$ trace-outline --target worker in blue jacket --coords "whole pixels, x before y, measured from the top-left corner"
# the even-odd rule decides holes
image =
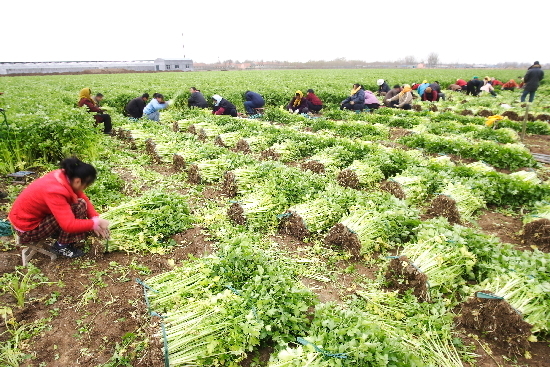
[[[265,101],[263,97],[259,94],[255,92],[250,91],[246,91],[244,95],[245,99],[244,105],[246,112],[248,115],[252,115],[256,114],[255,108],[261,108],[265,106]]]
[[[421,98],[423,94],[426,89],[426,88],[430,87],[430,83],[427,82],[427,80],[425,80],[418,86],[417,91],[418,94]]]
[[[363,110],[364,108],[365,96],[365,92],[359,83],[354,84],[349,97],[342,101],[340,108],[341,110],[345,109],[354,110]]]
[[[143,111],[143,116],[150,120],[156,121],[160,121],[160,110],[164,109],[168,107],[170,103],[164,100],[164,96],[156,92],[152,100],[147,104]]]

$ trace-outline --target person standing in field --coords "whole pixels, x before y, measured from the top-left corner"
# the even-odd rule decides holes
[[[519,88],[519,86],[514,79],[510,79],[509,81],[503,84],[502,89],[502,90],[506,90],[513,91],[516,89],[514,88]]]
[[[394,107],[402,109],[407,110],[411,110],[412,108],[412,99],[413,101],[412,89],[409,84],[405,84],[402,89],[400,93],[390,99],[389,102],[397,101],[398,103]]]
[[[148,93],[144,93],[141,97],[138,97],[133,99],[126,105],[125,109],[128,115],[132,118],[136,119],[140,119],[143,115],[143,111],[149,98],[149,94]]]
[[[398,95],[401,91],[401,89],[400,85],[396,84],[398,85],[394,85],[392,89],[387,93],[385,97],[384,104],[388,107],[393,107],[398,104],[398,101],[390,101],[394,96]]]
[[[109,114],[105,114],[103,110],[97,106],[94,100],[91,96],[91,88],[83,88],[79,93],[79,99],[78,106],[81,107],[85,106],[88,108],[88,112],[92,112],[96,113],[94,117],[96,125],[102,123],[104,124],[104,134],[111,134],[112,127],[111,118]]]
[[[58,240],[52,246],[52,251],[62,256],[74,258],[84,255],[81,249],[74,247],[77,243],[85,239],[88,234],[93,231],[97,235],[103,238],[109,238],[109,222],[101,218],[84,192],[96,180],[97,172],[94,167],[73,157],[63,160],[59,168],[32,182],[28,187],[24,189],[14,202],[8,217],[18,236],[21,244],[33,243],[52,236]]]
[[[341,110],[345,109],[354,110],[364,110],[365,93],[360,84],[356,83],[353,86],[349,97],[342,101],[340,108]]]
[[[287,108],[290,113],[297,114],[307,114],[309,111],[308,106],[308,102],[306,98],[304,98],[303,92],[297,90],[294,96],[290,101],[286,108]]]
[[[378,79],[377,81],[378,89],[378,93],[376,93],[380,96],[385,96],[387,92],[391,91],[389,86],[384,79]]]
[[[265,101],[263,97],[258,93],[251,91],[246,91],[244,95],[245,100],[244,104],[245,110],[248,115],[253,115],[257,114],[257,113],[255,109],[257,108],[261,108],[265,106]]]
[[[155,93],[152,100],[147,104],[143,110],[143,114],[147,119],[159,122],[160,120],[160,110],[167,108],[170,104],[164,100],[164,96],[159,93]]]
[[[315,94],[313,89],[308,89],[307,92],[306,98],[308,110],[315,113],[319,113],[323,106],[322,102],[319,97]]]
[[[526,96],[529,95],[529,102],[533,102],[535,95],[540,83],[544,77],[544,73],[538,61],[536,61],[533,65],[529,67],[527,72],[524,77],[524,90],[521,96],[521,102],[525,102]]]
[[[467,95],[471,94],[474,96],[478,96],[480,92],[481,88],[484,84],[482,80],[480,80],[477,76],[473,76],[472,80],[468,81],[467,86],[466,93]]]
[[[365,95],[365,99],[364,103],[365,107],[369,109],[370,110],[377,109],[380,107],[380,103],[376,96],[375,97],[374,93],[369,90],[364,90]]]
[[[199,108],[203,109],[208,107],[208,105],[207,101],[202,93],[195,87],[191,87],[190,90],[191,95],[190,96],[188,100],[188,107],[191,108],[196,107],[194,108]]]
[[[237,110],[234,104],[223,98],[219,95],[215,94],[212,98],[214,101],[214,106],[212,112],[212,114],[217,115],[229,115],[233,117],[237,117],[238,115]]]

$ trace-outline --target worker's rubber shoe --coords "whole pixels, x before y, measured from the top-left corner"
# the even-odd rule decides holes
[[[73,244],[61,245],[56,241],[52,246],[52,251],[57,254],[65,257],[72,258],[76,258],[80,257],[84,255],[83,251],[77,248],[73,247]]]

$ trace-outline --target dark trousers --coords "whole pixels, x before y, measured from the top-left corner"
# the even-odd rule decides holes
[[[373,109],[377,109],[381,106],[380,105],[379,103],[374,103],[370,104],[367,104],[364,106],[371,110]]]
[[[343,104],[342,104],[340,108],[341,110],[345,109],[354,110],[363,110],[364,108],[364,104],[360,104],[354,103],[353,105],[348,102],[347,102]]]
[[[413,107],[409,104],[404,104],[401,108],[404,110],[411,110],[412,108]]]
[[[535,95],[535,91],[528,91],[524,90],[521,96],[521,102],[525,102],[526,97],[529,93],[529,102],[533,102]]]
[[[106,114],[96,114],[98,115],[94,115],[95,121],[96,119],[96,124],[101,123],[105,124],[104,125],[104,133],[106,134],[110,134],[112,129],[112,124],[110,115]]]
[[[309,101],[307,101],[308,107],[309,110],[315,113],[321,112],[320,111],[323,107],[323,105],[315,105]]]
[[[223,114],[224,115],[231,115],[232,117],[236,117],[238,116],[237,111],[236,109],[228,109],[230,110],[225,110]]]
[[[264,106],[264,104],[257,104],[252,101],[245,101],[244,104],[245,109],[248,115],[256,114],[255,108],[260,108]]]

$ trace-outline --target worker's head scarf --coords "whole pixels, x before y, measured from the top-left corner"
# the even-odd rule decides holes
[[[91,94],[91,89],[89,88],[83,88],[79,93],[79,100],[84,98],[89,100],[93,103],[95,104],[95,101],[92,99]]]
[[[355,94],[362,88],[361,85],[356,86],[358,87],[352,89],[350,95],[351,96],[353,96]]]
[[[409,84],[405,84],[403,87],[402,92],[401,90],[400,95],[402,95],[406,93],[411,91],[412,89],[410,85]]]
[[[293,107],[296,107],[300,105],[303,97],[303,92],[299,91],[296,91],[294,100],[293,105]]]
[[[215,106],[218,106],[222,99],[222,97],[221,96],[216,94],[217,95],[213,95],[212,99],[213,98],[216,102]]]
[[[423,80],[422,83],[423,84],[425,84],[429,82],[427,80]]]
[[[384,83],[384,79],[378,79],[377,81],[377,85],[380,86],[382,86]]]
[[[431,93],[432,92],[432,88],[431,87],[427,87],[425,90],[426,93]]]

